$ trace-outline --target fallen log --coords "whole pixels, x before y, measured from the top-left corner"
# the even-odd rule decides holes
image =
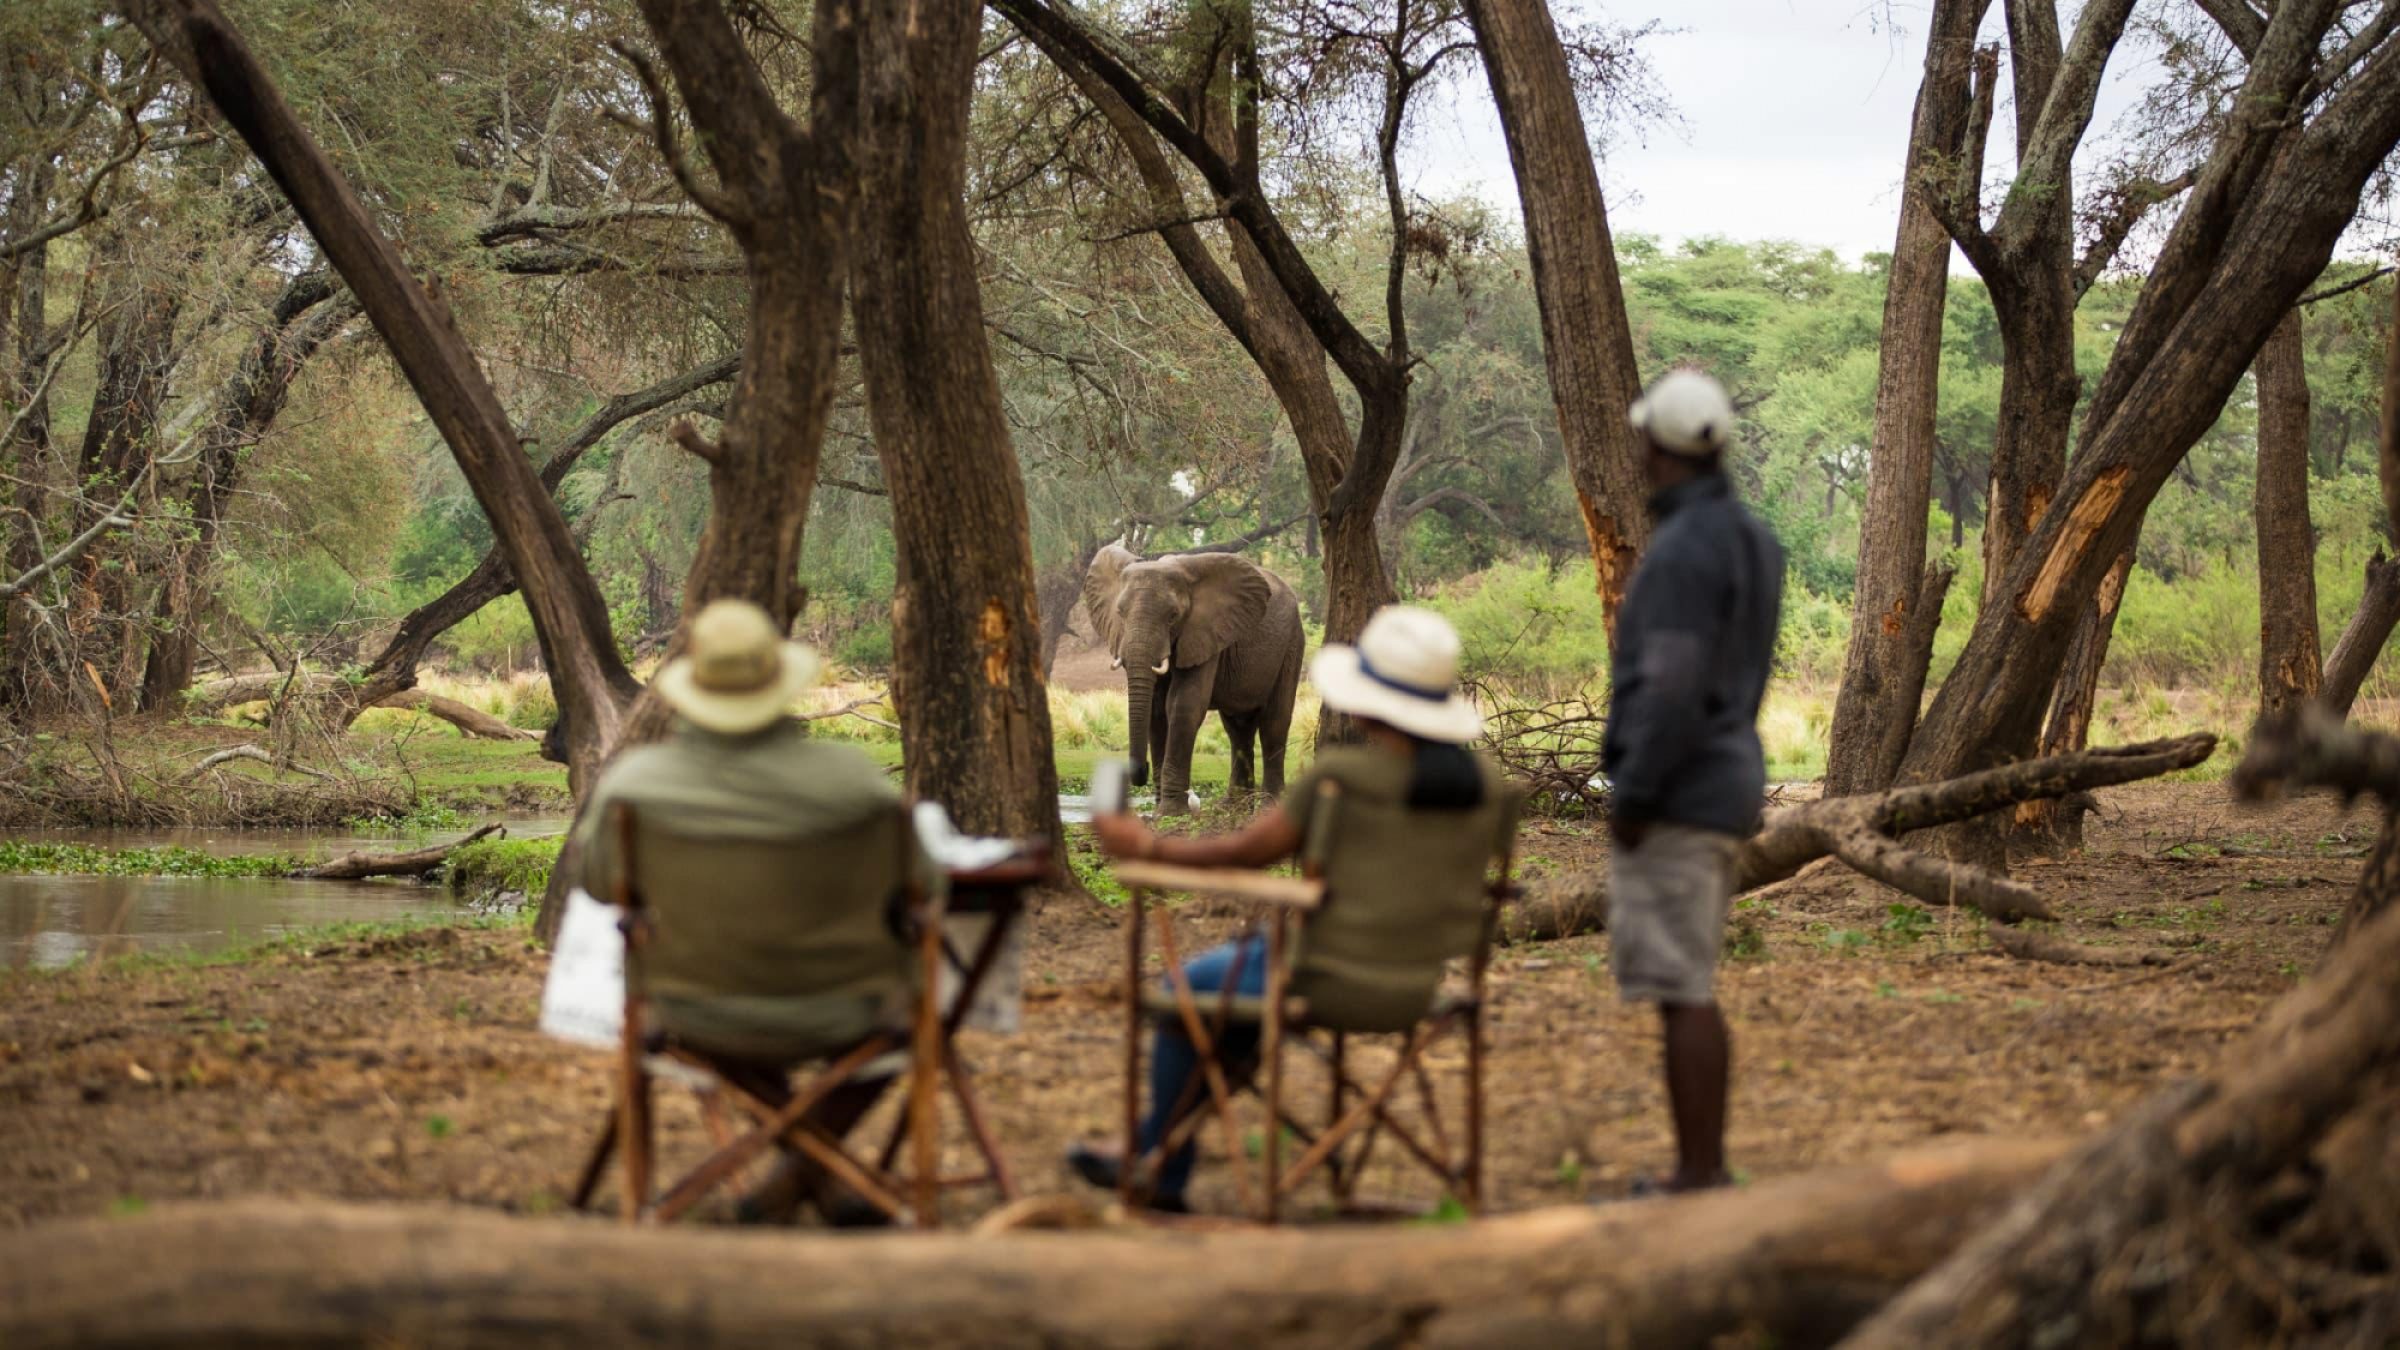
[[[2059,1165],[1999,1222],[1967,1243],[1844,1342],[1856,1347],[2187,1344],[2254,1344],[2312,1338],[2327,1344],[2380,1344],[2400,1301],[2400,1224],[2369,1218],[2400,1194],[2400,1150],[2392,1147],[2392,1104],[2400,1095],[2400,909],[2391,872],[2370,862],[2362,876],[2358,918],[2310,980],[2284,999],[2201,1080],[2165,1090]],[[2255,800],[2296,785],[2375,791],[2388,805],[2377,857],[2393,850],[2400,775],[2400,739],[2342,728],[2332,714],[2317,710],[2263,724],[2234,780],[2237,793]]]
[[[371,706],[421,711],[452,725],[471,738],[507,741],[542,739],[542,733],[519,728],[471,706],[412,687],[385,695]],[[186,697],[189,710],[198,715],[214,715],[239,705],[266,700],[278,695],[289,677],[277,674],[232,677],[194,688]],[[341,677],[321,674],[303,677],[298,690],[304,700],[318,700],[348,685]]]
[[[139,1218],[78,1221],[0,1234],[0,1343],[12,1347],[379,1342],[469,1347],[609,1343],[852,1347],[877,1344],[1134,1347],[1272,1343],[1283,1346],[1607,1344],[1684,1346],[1751,1329],[1778,1345],[1823,1345],[1913,1277],[2065,1152],[2063,1144],[1992,1139],[1723,1192],[1606,1206],[1555,1208],[1456,1226],[1174,1233],[1137,1228],[1075,1233],[856,1236],[633,1230],[596,1222],[438,1209],[259,1202],[162,1208]]]
[[[2037,891],[1989,872],[1904,848],[1894,840],[1910,832],[1968,819],[2035,799],[2059,797],[2159,776],[2204,762],[2215,751],[2215,736],[2200,735],[2059,755],[2007,765],[1947,780],[1771,809],[1759,831],[1743,842],[1736,856],[1736,892],[1747,892],[1784,879],[1818,858],[1831,856],[1930,905],[1966,904],[2004,922],[2055,917]],[[1504,937],[1512,942],[1549,940],[1603,928],[1607,916],[1606,872],[1594,869],[1532,885],[1504,921]]]
[[[354,851],[309,867],[294,870],[289,876],[300,879],[355,880],[389,876],[421,876],[443,865],[454,850],[502,831],[502,823],[494,821],[462,838],[441,845],[401,853],[376,853]]]

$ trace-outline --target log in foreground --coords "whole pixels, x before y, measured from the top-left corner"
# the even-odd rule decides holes
[[[826,1346],[961,1344],[1006,1346],[1694,1344],[1744,1328],[1761,1328],[1778,1345],[1825,1344],[1932,1263],[2065,1153],[2065,1145],[1992,1139],[1708,1195],[1605,1206],[1555,1208],[1452,1227],[1176,1233],[1146,1230],[1062,1234],[841,1236],[626,1229],[594,1222],[447,1210],[253,1202],[163,1209],[137,1220],[90,1220],[0,1234],[0,1343],[19,1350],[41,1347],[380,1341],[449,1347],[619,1343]]]
[[[1744,841],[1736,859],[1736,891],[1746,892],[1785,879],[1819,858],[1831,856],[1930,905],[1966,904],[2002,921],[2054,918],[2038,892],[2004,877],[1905,848],[1894,841],[1909,832],[1969,819],[2031,800],[2054,798],[2155,777],[2201,764],[2216,750],[2214,735],[2197,735],[2034,759],[1937,782],[1771,809],[1760,831]],[[1606,926],[1605,872],[1591,869],[1531,888],[1506,919],[1505,936],[1512,941],[1549,941]]]

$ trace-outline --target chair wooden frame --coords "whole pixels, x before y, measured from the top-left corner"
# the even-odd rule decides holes
[[[1323,1169],[1340,1206],[1353,1209],[1357,1183],[1380,1135],[1387,1132],[1417,1161],[1440,1178],[1470,1213],[1480,1213],[1485,1198],[1483,1164],[1484,997],[1490,949],[1500,909],[1513,895],[1513,848],[1499,854],[1497,876],[1487,883],[1483,924],[1469,962],[1469,987],[1465,998],[1441,998],[1400,1037],[1399,1057],[1389,1071],[1370,1086],[1349,1074],[1348,1031],[1312,1025],[1305,1002],[1289,994],[1290,922],[1334,901],[1321,879],[1133,861],[1116,864],[1114,875],[1128,888],[1124,1135],[1119,1200],[1132,1209],[1158,1163],[1188,1142],[1212,1116],[1227,1137],[1228,1152],[1240,1152],[1232,1107],[1235,1094],[1257,1083],[1218,1054],[1217,1043],[1234,1017],[1241,956],[1208,1019],[1178,960],[1171,915],[1160,908],[1155,919],[1175,1018],[1194,1047],[1202,1073],[1172,1114],[1173,1123],[1155,1148],[1139,1150],[1143,1033],[1152,1016],[1143,1006],[1143,935],[1152,892],[1182,892],[1232,900],[1258,912],[1248,932],[1264,929],[1267,984],[1259,1014],[1266,1114],[1257,1196],[1244,1168],[1232,1169],[1240,1204],[1271,1224],[1279,1221],[1283,1203]],[[1424,1056],[1445,1034],[1462,1031],[1467,1042],[1463,1148],[1454,1154]],[[1324,1122],[1312,1126],[1285,1104],[1283,1051],[1295,1039],[1325,1060],[1332,1083]],[[1414,1082],[1433,1140],[1422,1140],[1393,1114],[1394,1098],[1405,1078]],[[1288,1127],[1305,1148],[1288,1169],[1281,1166],[1281,1135]]]
[[[930,1229],[939,1225],[938,1095],[945,1079],[966,1110],[990,1170],[965,1182],[996,1180],[1007,1189],[1007,1174],[964,1082],[965,1071],[948,1042],[956,1028],[938,1009],[938,971],[945,952],[941,904],[915,881],[916,868],[903,859],[905,909],[913,926],[918,985],[907,1027],[880,1030],[827,1057],[781,1106],[769,1102],[728,1076],[716,1063],[646,1026],[646,1000],[630,970],[651,930],[651,917],[634,882],[636,833],[631,804],[616,803],[607,822],[619,849],[611,901],[619,910],[628,966],[614,1105],[581,1171],[571,1196],[572,1208],[587,1208],[614,1153],[622,1159],[623,1222],[661,1224],[680,1218],[710,1192],[780,1142],[809,1157],[896,1223]],[[909,1056],[909,1083],[901,1122],[880,1158],[870,1162],[804,1116],[815,1104],[879,1059],[902,1051]],[[654,1191],[655,1140],[651,1090],[659,1068],[670,1065],[701,1084],[703,1112],[717,1147],[663,1192]],[[727,1098],[754,1122],[738,1133],[725,1123],[720,1097]],[[907,1171],[894,1170],[894,1157],[905,1137],[910,1155]]]

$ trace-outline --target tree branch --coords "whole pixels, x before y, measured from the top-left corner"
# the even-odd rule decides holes
[[[648,129],[661,156],[682,190],[706,213],[730,225],[747,223],[748,217],[733,197],[701,179],[684,153],[668,95],[652,62],[636,49],[622,42],[611,42],[610,47],[632,67],[645,92],[649,112]]]

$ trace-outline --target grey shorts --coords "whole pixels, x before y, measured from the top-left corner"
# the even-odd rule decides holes
[[[1738,841],[1735,836],[1678,825],[1653,825],[1637,849],[1618,849],[1611,857],[1608,924],[1613,972],[1625,1001],[1702,1006],[1713,1002],[1713,976],[1720,955],[1733,889],[1733,863]]]

